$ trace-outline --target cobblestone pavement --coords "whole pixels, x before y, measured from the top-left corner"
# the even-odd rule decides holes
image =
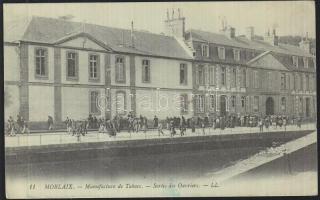
[[[170,133],[167,129],[163,129],[164,135],[159,134],[157,130],[149,130],[145,133],[141,131],[137,133],[130,133],[126,130],[124,130],[119,133],[115,137],[111,137],[106,133],[100,133],[97,131],[90,131],[87,135],[78,137],[67,133],[68,132],[45,133],[21,134],[13,136],[5,136],[5,147],[30,146],[34,146],[56,144],[81,143],[98,142],[109,141],[132,140],[154,139],[157,138],[170,138]],[[176,129],[176,134],[173,138],[180,137],[193,137],[205,135],[214,135],[237,134],[243,134],[250,133],[259,132],[259,127],[237,127],[235,128],[227,128],[223,130],[220,129],[206,128],[204,134],[202,129],[196,129],[195,133],[191,133],[191,129],[187,129],[187,130],[184,136],[180,136],[180,130]],[[303,124],[300,129],[296,126],[290,125],[286,127],[286,131],[299,130],[316,130],[316,123],[311,124]],[[264,128],[263,132],[285,131],[284,127],[278,128],[271,127],[267,129]]]

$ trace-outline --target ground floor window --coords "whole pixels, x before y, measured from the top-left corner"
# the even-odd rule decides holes
[[[286,111],[286,99],[287,98],[283,97],[281,99],[281,111],[284,112]]]
[[[209,98],[209,108],[211,112],[215,111],[216,104],[216,100],[215,97],[216,99],[215,95],[210,95]]]
[[[188,112],[188,95],[186,94],[181,94],[180,97],[181,109],[181,113],[185,114],[186,113]]]
[[[236,96],[231,96],[231,107],[234,108],[235,108],[236,104]]]
[[[99,91],[91,91],[90,94],[90,113],[94,114],[98,114],[100,111],[98,104]]]
[[[241,98],[241,107],[244,111],[246,107],[246,98],[247,97],[243,96]]]
[[[253,110],[254,112],[258,112],[259,110],[259,96],[254,96],[253,103]]]
[[[204,101],[204,95],[197,95],[196,98],[196,107],[198,112],[204,112],[204,104],[205,106]]]
[[[117,92],[116,95],[116,110],[117,114],[124,114],[125,110],[125,93],[123,92]]]

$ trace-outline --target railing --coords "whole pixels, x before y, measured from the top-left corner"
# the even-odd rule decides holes
[[[150,129],[145,132],[141,131],[137,132],[128,132],[127,130],[123,130],[115,136],[111,136],[107,133],[100,133],[97,131],[92,131],[85,135],[73,135],[66,132],[52,133],[44,133],[22,134],[17,134],[14,136],[5,136],[5,147],[30,146],[49,145],[58,144],[81,143],[97,142],[110,141],[133,140],[149,139],[162,138],[170,138],[171,136],[170,131],[166,129],[163,129],[164,135],[163,135],[156,130],[150,130]],[[255,133],[260,133],[260,127],[245,127],[225,128],[223,131],[219,128],[215,129],[211,127],[203,128],[197,128],[193,134],[191,130],[192,129],[188,129],[183,136],[180,135],[180,130],[176,127],[176,133],[172,138],[180,137],[193,137],[209,135],[221,135],[232,134]],[[298,130],[316,130],[316,123],[309,123],[307,124],[302,124],[300,128],[295,125],[289,125],[285,127],[278,127],[276,128],[272,126],[267,129],[264,126],[262,132],[291,131]]]

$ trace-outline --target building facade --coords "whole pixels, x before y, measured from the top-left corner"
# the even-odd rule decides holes
[[[156,114],[161,120],[167,117],[184,115],[188,117],[201,115],[254,114],[265,115],[274,114],[301,115],[305,117],[315,117],[316,96],[315,57],[310,54],[310,43],[307,38],[301,42],[300,47],[279,44],[275,32],[266,35],[264,41],[259,41],[254,38],[254,29],[250,27],[246,36],[235,36],[235,28],[226,27],[218,34],[195,30],[185,31],[185,17],[168,17],[165,23],[165,35],[134,30],[133,23],[131,30],[120,29],[50,18],[34,17],[21,31],[21,37],[11,39],[5,36],[4,53],[5,117],[20,115],[31,122],[45,122],[50,114],[57,121],[62,121],[67,118],[84,119],[91,115],[108,118],[118,115],[126,115],[131,112],[151,118]]]

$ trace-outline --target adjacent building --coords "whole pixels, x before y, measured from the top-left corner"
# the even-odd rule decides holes
[[[171,116],[225,115],[233,113],[249,113],[262,115],[275,114],[301,115],[305,117],[315,117],[316,96],[315,79],[315,58],[310,52],[310,42],[307,38],[301,42],[299,47],[279,43],[275,30],[268,32],[263,41],[256,38],[253,27],[248,27],[246,36],[237,36],[234,27],[223,27],[219,34],[195,30],[185,30],[185,18],[181,16],[168,16],[165,22],[165,34],[158,34],[135,30],[133,26],[128,30],[51,18],[33,17],[31,21],[21,26],[16,26],[17,30],[6,30],[11,33],[5,33],[4,53],[5,117],[20,115],[31,122],[45,122],[49,114],[56,121],[63,121],[67,117],[77,119],[87,118],[89,114],[99,117],[109,118],[118,115],[126,115],[131,112],[151,118],[156,115],[161,119]],[[12,37],[12,31],[20,33]]]

